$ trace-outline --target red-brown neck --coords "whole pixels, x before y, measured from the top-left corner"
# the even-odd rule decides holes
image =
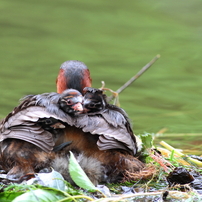
[[[67,82],[64,74],[64,70],[62,69],[60,69],[58,76],[56,80],[57,93],[61,93],[65,90],[67,89]]]

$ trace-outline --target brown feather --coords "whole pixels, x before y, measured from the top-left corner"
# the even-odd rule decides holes
[[[90,132],[91,134],[95,134],[99,135],[99,139],[97,143],[100,150],[113,149],[122,149],[133,155],[137,153],[136,139],[134,135],[127,115],[124,110],[116,106],[108,104],[106,100],[106,96],[102,90],[88,87],[84,88],[84,107],[88,113],[83,116],[78,117],[76,121],[76,127],[82,128],[83,132]]]
[[[66,121],[63,118],[62,120],[57,116],[46,111],[43,107],[33,106],[34,107],[30,107],[18,112],[15,112],[13,116],[9,116],[10,118],[5,117],[7,118],[0,124],[0,130],[1,132],[0,137],[0,141],[10,138],[20,139],[34,144],[39,147],[43,150],[47,152],[50,152],[53,148],[54,144],[52,135],[49,131],[45,131],[41,126],[37,125],[37,121],[41,118],[49,118],[51,117],[61,121]]]
[[[115,126],[111,124],[108,123],[105,118],[101,114],[100,116],[90,115],[85,115],[77,117],[76,121],[75,126],[82,129],[84,132],[88,132],[94,135],[99,135],[99,139],[98,143],[97,143],[100,150],[113,149],[123,149],[127,151],[132,154],[136,154],[136,146],[130,134],[125,126],[116,124]],[[111,139],[114,143],[113,145],[107,140]]]
[[[17,178],[29,172],[36,172],[40,169],[44,168],[44,166],[50,166],[50,161],[54,158],[55,154],[52,150],[58,137],[62,134],[65,127],[73,124],[73,117],[64,112],[63,109],[68,110],[68,106],[74,106],[69,104],[63,107],[60,103],[66,102],[65,97],[71,93],[75,95],[75,90],[69,90],[62,94],[52,93],[48,93],[37,95],[30,95],[25,97],[20,105],[15,108],[6,118],[1,121],[0,126],[0,150],[2,166],[8,173],[9,178]],[[78,99],[73,96],[74,100],[73,104],[78,101],[82,101],[81,95],[77,90]]]
[[[60,109],[59,102],[64,104],[61,98],[64,97],[70,93],[72,94],[72,100],[76,96],[81,96],[81,94],[78,94],[78,91],[72,90],[68,90],[62,94],[54,93],[46,93],[38,95],[30,95],[25,97],[20,105],[14,108],[14,110],[10,113],[8,115],[0,124],[0,143],[6,139],[10,138],[19,139],[32,143],[40,148],[45,151],[48,152],[52,151],[53,147],[55,143],[53,134],[48,130],[44,129],[42,124],[41,119],[54,119],[55,121],[53,125],[49,128],[59,128],[62,124],[65,128],[65,124],[73,125],[73,118],[69,115],[62,110],[64,109]]]
[[[53,153],[47,153],[43,151],[31,143],[16,139],[15,141],[12,141],[12,139],[6,139],[6,140],[2,142],[1,147],[2,147],[1,156],[1,160],[3,169],[8,172],[7,177],[10,179],[17,179],[28,173],[32,173],[37,172],[41,169],[50,165],[50,162],[55,158],[55,154]]]

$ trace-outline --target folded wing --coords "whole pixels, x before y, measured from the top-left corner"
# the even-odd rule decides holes
[[[71,125],[73,124],[72,118],[68,114],[64,113],[61,109],[58,108],[57,103],[59,95],[56,93],[49,94],[43,94],[35,96],[27,96],[22,103],[11,112],[6,118],[1,121],[0,126],[0,143],[4,140],[9,138],[20,139],[31,143],[39,147],[43,150],[47,152],[51,152],[55,144],[53,135],[50,131],[43,128],[41,124],[41,120],[46,119],[46,121],[51,120],[56,120],[53,122],[59,122],[60,126],[64,123]],[[43,100],[43,102],[40,101]]]
[[[84,115],[77,118],[75,124],[76,127],[81,128],[85,132],[90,132],[90,133],[95,135],[95,134],[99,135],[99,139],[97,143],[98,146],[100,150],[116,149],[120,149],[125,150],[134,155],[136,154],[136,145],[135,136],[133,139],[134,134],[131,134],[132,130],[130,130],[130,125],[125,118],[120,112],[116,111],[112,111],[108,109],[105,109],[105,110],[99,113],[91,115],[89,114]]]

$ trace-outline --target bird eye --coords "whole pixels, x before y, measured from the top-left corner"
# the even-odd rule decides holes
[[[69,99],[66,101],[67,105],[72,105],[73,104],[72,100]]]
[[[93,104],[92,102],[89,106],[89,107],[94,108],[95,106],[94,102]]]

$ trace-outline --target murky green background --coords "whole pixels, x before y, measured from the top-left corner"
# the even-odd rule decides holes
[[[18,99],[27,94],[55,91],[55,81],[61,62],[72,59],[81,60],[90,68],[94,87],[101,87],[101,80],[105,80],[106,86],[116,90],[126,81],[134,75],[148,62],[159,53],[162,57],[141,77],[120,95],[121,106],[127,111],[133,123],[135,133],[156,132],[166,126],[169,133],[202,133],[202,98],[201,94],[202,82],[202,1],[198,0],[187,1],[177,0],[166,1],[158,0],[146,0],[142,1],[132,0],[123,1],[119,0],[104,1],[100,0],[79,0],[75,1],[61,0],[36,0],[32,1],[22,0],[1,0],[0,7],[0,116],[1,119],[18,104]]]

